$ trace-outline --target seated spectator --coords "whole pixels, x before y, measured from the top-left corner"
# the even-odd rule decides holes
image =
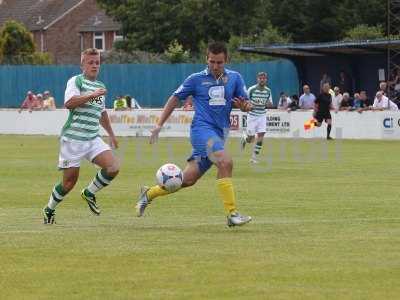
[[[292,102],[290,98],[283,92],[280,93],[280,98],[278,104],[278,109],[287,110],[291,102]]]
[[[20,113],[23,109],[28,109],[30,113],[31,112],[32,112],[33,107],[36,102],[36,96],[31,92],[33,91],[28,91],[26,97],[22,103],[18,112]]]
[[[142,108],[139,104],[137,100],[129,95],[126,95],[125,98],[127,102],[128,106],[128,108],[133,109],[140,109]]]
[[[363,110],[370,109],[372,107],[373,103],[368,97],[366,91],[360,91],[360,97],[362,101],[363,99],[365,109]]]
[[[292,95],[291,98],[292,101],[289,105],[287,110],[289,111],[287,112],[294,111],[300,108],[299,103],[299,97],[296,95]]]
[[[358,94],[357,92],[354,96],[354,98],[353,109],[360,113],[361,113],[366,110],[369,110],[371,105],[370,105],[365,91],[362,91]]]
[[[55,101],[54,97],[52,97],[49,91],[45,91],[43,95],[43,110],[55,110],[56,108]]]
[[[332,97],[332,107],[334,108],[335,112],[337,112],[339,111],[341,102],[342,102],[343,96],[340,92],[340,88],[336,86],[333,91],[334,91],[334,95]]]
[[[381,81],[383,82],[380,82],[379,87],[379,91],[383,93],[384,97],[385,96],[389,95],[386,93],[388,92],[387,89],[387,83],[385,81]]]
[[[397,105],[392,101],[388,99],[389,98],[385,96],[382,91],[378,91],[375,98],[373,105],[372,110],[387,110],[398,111],[399,109]]]
[[[128,108],[126,98],[122,96],[118,96],[114,101],[113,105],[114,109],[114,110],[119,111],[127,110]]]
[[[349,111],[352,107],[352,105],[349,93],[345,92],[347,93],[343,93],[343,97],[339,107],[340,112],[341,111]]]
[[[36,100],[34,100],[32,107],[33,110],[42,110],[43,108],[43,95],[40,93],[39,92],[36,96]]]
[[[362,108],[363,104],[363,101],[362,101],[359,93],[355,93],[354,95],[353,106],[351,106],[355,109]]]
[[[303,93],[300,97],[299,103],[299,107],[302,109],[314,109],[314,103],[316,99],[315,95],[310,92],[310,88],[308,85],[304,85],[303,88]]]

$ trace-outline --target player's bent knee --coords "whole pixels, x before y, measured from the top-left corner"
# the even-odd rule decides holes
[[[69,178],[63,181],[63,189],[67,192],[71,191],[74,187],[77,181],[77,177],[71,177],[73,178]]]
[[[232,170],[233,168],[233,162],[231,158],[224,158],[220,160],[215,164],[217,165],[218,169],[227,170]]]
[[[110,177],[116,177],[118,174],[120,169],[120,165],[118,161],[116,160],[114,160],[112,164],[109,166],[105,168],[105,169],[107,173]]]
[[[113,178],[117,176],[119,172],[119,169],[111,171],[107,171],[107,173],[110,177],[114,177]]]
[[[181,185],[182,188],[187,187],[189,187],[193,185],[197,182],[197,179],[192,178],[188,179],[185,179],[185,177],[182,183],[182,187]]]

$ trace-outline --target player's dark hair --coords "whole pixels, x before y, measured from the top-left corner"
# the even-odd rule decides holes
[[[217,54],[224,53],[226,58],[228,57],[228,51],[226,46],[225,43],[221,42],[212,42],[208,45],[207,50],[207,57],[209,53]]]

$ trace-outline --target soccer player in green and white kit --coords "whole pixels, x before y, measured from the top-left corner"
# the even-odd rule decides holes
[[[96,215],[100,215],[100,210],[96,200],[95,194],[113,180],[119,172],[119,165],[110,148],[99,136],[99,130],[100,124],[109,135],[111,147],[117,148],[118,144],[112,129],[105,106],[105,99],[106,89],[104,84],[96,79],[100,69],[100,54],[97,49],[89,48],[81,54],[81,66],[83,73],[69,79],[65,92],[65,106],[69,111],[69,116],[61,132],[59,160],[58,168],[63,171],[63,180],[54,186],[47,205],[43,210],[44,224],[54,224],[56,207],[74,186],[79,176],[80,162],[84,157],[101,168],[90,183],[81,193],[82,198],[86,201],[92,213]]]
[[[270,88],[267,87],[267,75],[264,71],[257,74],[257,84],[252,86],[248,89],[249,101],[250,99],[253,108],[247,115],[247,129],[244,133],[241,139],[241,145],[242,151],[245,147],[246,143],[251,143],[255,140],[255,135],[257,136],[252,155],[250,162],[254,163],[258,163],[257,156],[260,152],[262,148],[263,138],[266,131],[266,108],[268,104],[272,104],[272,97]]]

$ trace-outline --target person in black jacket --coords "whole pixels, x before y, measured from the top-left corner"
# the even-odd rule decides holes
[[[322,87],[322,92],[317,98],[315,101],[314,116],[316,120],[315,125],[319,127],[321,126],[324,120],[327,124],[327,140],[331,140],[330,134],[332,126],[332,119],[330,111],[332,107],[332,97],[329,91],[330,91],[330,84],[328,83],[324,83]]]

